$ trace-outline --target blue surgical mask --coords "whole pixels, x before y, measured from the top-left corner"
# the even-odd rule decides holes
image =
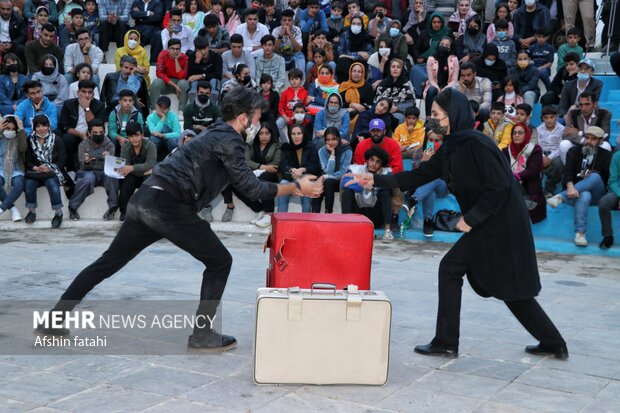
[[[334,20],[338,20],[342,19],[342,15],[337,16],[332,14],[331,16],[330,14],[330,18]]]
[[[494,65],[495,61],[493,60],[485,59],[484,62],[486,66],[490,66],[489,67]]]
[[[389,33],[390,37],[396,37],[400,34],[400,30],[397,28],[390,28]]]
[[[589,79],[590,77],[590,75],[585,73],[578,73],[577,75],[577,79],[580,81],[585,81]]]
[[[507,37],[507,32],[503,32],[504,31],[500,32],[495,33],[497,34],[497,38],[500,40],[505,40]]]

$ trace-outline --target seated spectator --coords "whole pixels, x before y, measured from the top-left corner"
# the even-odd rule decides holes
[[[424,123],[420,118],[420,110],[414,106],[410,106],[405,111],[405,122],[398,125],[393,135],[394,140],[399,144],[402,158],[413,159],[415,155],[421,153],[425,137],[425,132]]]
[[[268,27],[269,31],[271,32],[281,25],[282,12],[275,7],[275,0],[265,0],[263,4],[263,8],[259,14],[259,20]],[[294,18],[294,11],[291,17]]]
[[[66,160],[65,162],[67,171],[75,171],[78,166],[78,161],[77,156],[79,144],[83,141],[88,139],[88,123],[97,118],[101,123],[106,121],[105,105],[100,101],[94,98],[95,83],[89,80],[82,80],[78,85],[78,97],[74,99],[69,99],[64,102],[62,107],[58,124],[59,130],[62,134],[63,145],[66,152]]]
[[[149,140],[156,145],[158,153],[158,159],[163,159],[166,153],[173,151],[176,148],[178,139],[181,133],[179,119],[176,113],[170,110],[171,102],[169,97],[165,96],[160,96],[156,103],[155,110],[147,117],[146,122],[151,135]]]
[[[90,65],[91,69],[91,79],[95,82],[97,86],[101,83],[98,74],[99,67],[103,60],[104,55],[101,49],[92,43],[91,35],[86,28],[81,28],[76,33],[76,38],[77,42],[72,43],[65,48],[64,61],[64,73],[68,83],[71,83],[77,79],[76,66],[82,63],[86,63]]]
[[[550,85],[550,87],[545,94],[541,97],[540,101],[543,106],[559,104],[563,87],[567,83],[573,80],[577,80],[578,66],[580,59],[576,53],[567,53],[564,57],[565,66],[560,69],[558,69]]]
[[[520,89],[520,82],[518,77],[514,75],[504,77],[501,83],[501,89],[504,93],[497,98],[497,102],[501,102],[504,106],[504,112],[510,121],[514,121],[516,114],[516,107],[524,102]]]
[[[384,231],[383,242],[392,242],[394,238],[391,230],[392,226],[392,222],[391,193],[390,189],[386,189],[375,186],[372,190],[365,190],[358,185],[352,185],[348,187],[343,186],[341,189],[341,212],[344,214],[355,213],[359,213],[367,217],[372,220],[376,228],[383,227]],[[363,155],[364,163],[360,164],[351,165],[349,171],[353,173],[361,173],[388,174],[392,173],[388,165],[390,158],[387,152],[380,147],[374,146],[365,151]]]
[[[120,1],[102,1],[98,2],[100,29],[100,40],[99,45],[105,55],[108,51],[110,42],[115,42],[117,49],[123,47],[123,38],[127,39],[127,26],[131,11],[132,0],[122,0]]]
[[[229,33],[221,27],[219,18],[214,14],[207,14],[204,19],[204,28],[199,31],[198,37],[205,37],[209,45],[210,50],[220,55],[230,50],[231,46],[231,38]]]
[[[58,26],[60,27],[63,25],[68,26],[71,22],[71,16],[72,12],[76,9],[83,10],[83,5],[82,1],[78,0],[64,0],[61,2],[57,3],[58,13]]]
[[[57,107],[48,100],[43,94],[43,87],[41,82],[29,80],[24,83],[23,89],[27,98],[17,105],[15,112],[16,117],[20,119],[27,135],[31,134],[33,130],[32,121],[35,116],[39,114],[45,114],[49,120],[52,130],[56,130],[58,123]]]
[[[66,79],[59,71],[58,61],[54,55],[43,55],[40,59],[40,64],[41,70],[33,74],[31,78],[33,80],[39,81],[42,85],[42,89],[44,96],[48,98],[59,110],[62,106],[64,101],[68,99],[68,84]]]
[[[415,106],[415,92],[405,68],[404,62],[398,58],[390,60],[390,76],[386,78],[378,85],[375,98],[375,102],[385,98],[392,99],[391,114],[400,122],[404,122],[404,112],[408,107]]]
[[[254,58],[251,53],[244,50],[244,41],[242,36],[237,34],[233,34],[230,41],[231,45],[230,49],[222,54],[223,65],[222,76],[222,82],[235,78],[234,73],[239,64],[243,64],[248,68],[250,74],[255,73],[255,65]]]
[[[503,61],[509,70],[513,69],[516,65],[517,51],[516,41],[508,33],[508,22],[505,20],[500,20],[495,23],[496,29],[496,37],[490,43],[498,47],[499,59]]]
[[[221,114],[217,98],[213,97],[211,85],[208,81],[202,81],[197,83],[197,93],[193,101],[187,105],[183,113],[184,130],[193,130],[197,135],[205,130],[218,119],[221,118]]]
[[[203,9],[202,3],[197,0],[187,0],[183,9],[182,20],[183,25],[189,27],[192,31],[195,39],[199,34],[200,30],[204,28],[205,13]]]
[[[69,45],[77,42],[77,32],[81,29],[85,29],[84,20],[83,9],[79,8],[74,8],[70,13],[70,23],[65,25],[60,25],[59,34],[59,45],[61,49],[65,49]]]
[[[454,54],[453,39],[447,36],[442,38],[438,45],[434,54],[429,56],[426,64],[428,81],[424,89],[423,96],[425,100],[425,113],[428,117],[431,112],[431,106],[437,94],[447,88],[452,88],[458,83],[459,73],[459,62],[457,56]]]
[[[445,37],[453,37],[451,30],[447,27],[444,15],[440,12],[435,12],[427,19],[426,30],[422,31],[414,47],[414,57],[416,64],[424,65],[422,67],[424,74],[426,71],[426,62],[429,57],[435,55],[438,46],[441,40]],[[414,84],[419,83],[414,81]]]
[[[371,85],[366,82],[366,75],[365,68],[363,63],[353,63],[349,69],[349,73],[348,80],[340,83],[339,92],[343,100],[344,107],[348,110],[351,121],[350,131],[355,126],[358,115],[373,106],[374,93]]]
[[[498,101],[492,103],[490,115],[489,119],[484,124],[483,133],[494,141],[501,150],[509,146],[511,139],[511,128],[508,128],[510,131],[507,130],[508,122],[505,117],[505,107],[504,103]]]
[[[27,148],[27,138],[20,120],[11,114],[2,119],[0,117],[0,162],[3,166],[0,169],[0,215],[10,209],[13,222],[21,221],[22,217],[18,209],[14,206],[14,202],[19,198],[24,190],[25,184],[25,155]]]
[[[609,191],[599,200],[598,207],[603,239],[599,245],[599,248],[605,250],[610,248],[614,243],[613,230],[612,225],[611,210],[618,210],[620,205],[620,152],[616,151],[612,156],[610,163],[610,175],[608,181],[608,185]]]
[[[514,27],[511,21],[511,16],[509,8],[507,3],[502,3],[498,4],[495,10],[495,17],[493,22],[488,26],[486,35],[487,39],[487,43],[491,43],[496,37],[496,28],[495,23],[500,20],[506,20],[508,24],[507,36],[511,39],[514,35]]]
[[[512,129],[512,134],[510,146],[503,149],[503,153],[509,161],[512,172],[516,179],[520,184],[522,190],[532,223],[538,223],[546,218],[546,203],[542,188],[542,171],[543,157],[542,150],[540,146],[530,141],[531,137],[530,128],[526,125],[518,122]]]
[[[308,97],[308,91],[302,86],[303,72],[295,68],[288,72],[289,82],[290,86],[282,92],[279,103],[278,112],[280,116],[276,122],[280,135],[280,139],[282,143],[288,142],[288,129],[293,123],[293,109],[296,103],[300,103],[305,104]]]
[[[508,69],[504,61],[499,56],[498,47],[494,44],[487,44],[484,49],[482,56],[472,62],[476,65],[476,71],[479,76],[490,80],[492,85],[492,99],[495,101],[502,93],[501,82],[506,78]]]
[[[339,85],[334,78],[334,71],[329,65],[324,65],[319,68],[319,72],[316,80],[308,85],[308,97],[306,102],[316,108],[325,106],[328,95],[334,93],[338,93]]]
[[[151,82],[149,72],[150,70],[149,57],[145,49],[140,45],[141,41],[141,36],[139,31],[133,29],[126,32],[124,36],[123,47],[117,48],[115,55],[115,63],[117,72],[121,69],[122,61],[123,56],[129,56],[135,59],[134,69],[132,74],[141,75],[146,81],[147,86],[150,87]]]
[[[516,106],[516,111],[515,115],[511,117],[512,120],[506,125],[504,133],[509,133],[512,139],[512,129],[515,124],[521,123],[525,124],[530,128],[531,138],[531,142],[538,143],[538,138],[537,129],[532,127],[530,123],[531,119],[532,108],[528,103],[523,103]]]
[[[124,221],[126,216],[127,206],[133,194],[142,184],[145,178],[152,174],[152,169],[157,161],[157,149],[155,145],[144,137],[141,126],[135,122],[129,122],[126,127],[126,132],[129,144],[123,145],[121,149],[121,156],[126,162],[125,166],[119,169],[119,173],[125,177],[121,186],[118,200],[120,213],[119,221]]]
[[[199,37],[194,40],[195,51],[189,51],[187,55],[188,61],[188,72],[187,77],[190,87],[188,94],[188,102],[193,101],[195,97],[198,83],[205,81],[210,83],[211,87],[211,93],[215,102],[219,101],[221,85],[220,83],[223,65],[222,59],[220,55],[210,49],[207,40],[201,37]]]
[[[64,57],[64,51],[53,42],[56,34],[56,29],[52,24],[48,23],[42,27],[40,37],[27,43],[25,49],[25,56],[29,74],[33,74],[41,70],[40,59],[42,56],[50,54],[56,57],[57,62],[63,63]],[[62,67],[57,64],[56,67]]]
[[[456,41],[456,54],[462,64],[463,63],[477,59],[483,54],[486,43],[486,38],[482,31],[482,18],[478,15],[474,15],[467,20],[467,27],[463,35],[458,37]]]
[[[49,8],[56,10],[55,2],[51,2],[46,6],[41,5],[37,7],[34,16],[35,17],[31,17],[28,23],[28,27],[27,42],[40,38],[42,29],[46,24],[51,22]],[[58,45],[58,38],[55,33],[53,37],[52,43]],[[28,1],[32,4],[31,0]]]
[[[588,208],[592,204],[597,205],[599,201],[605,194],[605,189],[609,176],[610,170],[611,152],[599,146],[606,133],[599,127],[590,125],[584,133],[584,142],[571,148],[567,153],[563,179],[563,184],[566,189],[558,194],[548,199],[547,203],[553,208],[557,207],[560,203],[565,202],[574,207],[574,220],[575,234],[574,243],[578,246],[587,246],[586,232],[587,228]]]
[[[271,125],[267,123],[262,123],[258,135],[258,139],[254,139],[251,143],[246,146],[245,155],[248,165],[258,176],[258,180],[276,183],[279,182],[278,171],[281,159],[281,153],[280,146],[277,135]],[[273,199],[261,201],[263,208],[251,222],[260,227],[269,227],[271,224],[271,216],[275,209],[275,204]]]
[[[343,32],[346,30],[344,23],[345,20],[343,16],[343,3],[337,0],[331,2],[330,7],[330,17],[327,21],[328,28],[327,33],[329,38],[333,44],[337,45]]]
[[[76,80],[69,85],[69,89],[68,96],[69,99],[77,98],[78,86],[79,82],[83,80],[93,81],[92,70],[90,64],[86,63],[81,63],[76,65],[74,69],[76,77]],[[96,83],[96,86],[94,92],[94,99],[101,100],[100,95],[99,88]]]
[[[377,43],[383,40],[390,40],[390,58],[397,57],[404,61],[407,61],[408,55],[408,47],[407,42],[405,36],[401,31],[401,25],[400,21],[395,20],[391,22],[389,30],[385,33],[381,35],[377,38]]]
[[[543,154],[543,161],[544,175],[546,176],[545,189],[545,197],[548,198],[554,194],[556,186],[561,180],[564,167],[560,155],[559,147],[564,131],[564,126],[558,122],[558,110],[552,105],[543,107],[541,116],[543,123],[537,127],[538,139],[538,144],[541,146]]]
[[[410,47],[410,53],[413,57],[413,51],[411,46],[415,45],[418,40],[427,27],[427,26],[430,21],[430,13],[426,12],[434,9],[434,1],[430,2],[422,0],[413,0],[413,6],[409,9],[408,18],[402,31],[405,33],[407,43]],[[430,8],[428,3],[432,3]]]
[[[338,46],[338,57],[336,73],[337,80],[345,78],[351,65],[355,62],[361,62],[363,63],[367,61],[372,51],[372,39],[363,28],[362,19],[359,17],[354,17],[350,27],[343,34]]]
[[[253,79],[260,79],[263,74],[267,74],[271,76],[275,84],[275,90],[279,92],[282,91],[285,85],[286,67],[285,59],[281,56],[274,53],[274,48],[275,38],[271,35],[266,35],[260,40],[263,51],[263,55],[255,57],[255,71]]]
[[[524,102],[532,106],[537,102],[540,95],[540,90],[538,85],[539,73],[535,66],[531,63],[529,52],[524,49],[518,52],[517,57],[517,66],[509,71],[509,75],[518,77],[519,81],[519,89],[523,96]]]
[[[478,14],[471,8],[470,0],[459,0],[456,11],[449,17],[448,22],[448,26],[452,29],[453,35],[456,39],[465,34],[467,28],[467,24],[470,19]]]
[[[272,128],[276,129],[276,122],[279,104],[280,96],[277,92],[273,90],[273,79],[268,75],[263,75],[260,80],[260,91],[261,95],[267,104],[262,113],[261,118],[261,123],[265,122],[269,123]]]
[[[99,43],[100,26],[99,13],[96,0],[87,0],[83,3],[85,4],[84,13],[84,27],[88,30],[92,40],[95,45],[99,46],[100,42]]]
[[[389,37],[389,33],[393,20],[389,17],[387,17],[385,3],[381,1],[375,4],[373,14],[374,17],[368,21],[367,26],[368,33],[374,38],[377,39],[382,35],[386,33]],[[400,33],[400,28],[398,29],[399,33]]]
[[[551,68],[553,64],[555,53],[555,49],[552,45],[548,43],[549,35],[547,29],[541,29],[536,34],[536,43],[531,46],[529,50],[534,66],[538,69],[540,81],[541,79],[547,91],[550,87],[550,83]]]
[[[584,143],[584,137],[586,129],[591,126],[596,126],[602,129],[604,134],[600,142],[604,149],[611,151],[611,147],[608,141],[610,132],[611,114],[608,110],[598,107],[598,100],[595,94],[588,92],[583,92],[578,99],[578,108],[570,111],[565,118],[566,125],[562,142],[560,142],[560,155],[564,164],[566,164],[566,155],[570,148],[576,145]]]
[[[386,135],[392,135],[393,127],[392,128],[393,120],[391,113],[392,101],[388,98],[384,98],[380,100],[368,110],[361,112],[355,123],[355,127],[351,137],[352,146],[355,147],[358,142],[361,142],[366,138],[370,136],[369,126],[371,121],[376,118],[381,119],[384,123],[386,127]]]
[[[125,54],[120,60],[120,70],[106,74],[102,87],[101,94],[102,100],[106,106],[106,111],[109,113],[115,108],[119,101],[120,91],[127,89],[132,91],[134,95],[139,96],[142,88],[142,84],[140,76],[133,74],[135,68],[137,63],[136,58]],[[141,102],[143,106],[149,102]]]
[[[512,22],[514,26],[514,37],[520,49],[530,47],[536,40],[535,35],[538,30],[552,28],[549,10],[544,4],[537,1],[532,2],[531,0],[523,4],[516,10],[512,16]]]
[[[362,20],[364,29],[367,30],[369,21],[368,17],[360,8],[359,2],[356,0],[347,0],[347,8],[348,14],[344,18],[344,26],[349,27],[352,23],[353,19],[356,17],[360,17]]]
[[[306,79],[307,83],[312,82],[318,75],[318,67],[324,64],[329,65],[332,69],[336,70],[336,64],[334,60],[334,47],[332,43],[328,41],[327,33],[321,30],[318,30],[310,35],[310,39],[307,48],[307,62],[305,69],[307,75]],[[318,58],[317,53],[321,56],[321,60],[317,61]]]
[[[460,66],[459,81],[454,85],[454,89],[458,90],[466,96],[468,100],[475,100],[480,106],[480,113],[483,123],[488,118],[492,100],[492,86],[490,80],[482,77],[477,76],[476,67],[472,62],[466,62]]]
[[[295,24],[300,27],[303,36],[307,37],[316,30],[319,29],[328,32],[329,30],[327,23],[326,15],[324,11],[320,10],[319,0],[307,0],[307,9],[299,11],[299,22]],[[345,19],[345,26],[347,25],[346,18]]]
[[[234,1],[226,0],[224,10],[224,21],[223,25],[228,32],[232,37],[236,32],[237,27],[241,24],[240,16],[237,12],[236,7]]]
[[[579,44],[581,37],[581,32],[577,27],[573,27],[567,30],[566,39],[566,43],[560,46],[557,52],[557,56],[558,62],[556,70],[560,70],[564,65],[564,56],[569,53],[576,53],[579,57],[580,61],[581,60],[585,59],[585,54],[583,48]]]
[[[391,48],[392,43],[390,39],[383,39],[378,42],[376,52],[370,55],[367,63],[370,70],[370,80],[374,90],[379,85],[384,78],[385,69],[389,67],[388,63],[392,57],[397,57],[392,55]]]
[[[570,111],[577,108],[578,98],[582,93],[587,92],[594,94],[598,102],[603,86],[602,80],[591,78],[594,72],[595,66],[594,62],[590,59],[586,59],[579,62],[578,66],[577,79],[566,82],[565,83],[560,94],[560,99],[558,111],[560,117],[563,117]]]
[[[339,192],[340,180],[349,168],[352,160],[352,152],[349,145],[344,144],[337,128],[330,125],[325,131],[325,143],[318,151],[319,159],[324,179],[324,192],[320,197],[312,200],[312,212],[317,213],[321,213],[321,204],[325,198],[325,213],[331,214],[333,211],[335,192]]]
[[[55,135],[51,128],[50,119],[44,114],[38,114],[32,119],[33,131],[29,136],[25,160],[26,172],[25,191],[27,214],[24,221],[28,224],[33,224],[36,219],[37,197],[37,188],[44,185],[49,193],[52,208],[55,212],[52,222],[52,228],[59,228],[63,220],[62,202],[60,187],[67,179],[64,171],[65,155],[65,150],[60,139]]]
[[[278,170],[284,178],[279,182],[282,184],[288,183],[300,178],[305,174],[309,174],[317,176],[321,175],[321,167],[316,147],[310,141],[302,125],[293,125],[290,129],[290,143],[284,143],[281,148],[281,158]],[[286,195],[277,198],[278,212],[288,212],[291,195]],[[300,196],[302,212],[311,212],[312,208],[312,198],[304,196]]]
[[[58,13],[56,3],[52,1],[47,2],[47,4],[43,6],[43,2],[35,0],[26,0],[24,4],[23,12],[23,16],[25,19],[30,21],[37,18],[40,7],[46,7],[49,22],[56,25],[58,24]]]
[[[108,176],[104,174],[105,157],[113,155],[115,150],[114,145],[105,135],[105,127],[104,122],[98,119],[94,119],[88,123],[88,129],[87,138],[82,141],[79,145],[78,151],[79,169],[76,175],[76,182],[74,192],[69,201],[68,208],[71,220],[79,220],[80,216],[78,210],[87,197],[94,193],[95,187],[102,186],[106,189],[108,209],[103,216],[103,220],[112,220],[118,208],[118,202],[119,180]]]
[[[167,50],[161,52],[157,59],[156,78],[151,85],[150,91],[151,97],[151,109],[154,109],[156,103],[161,95],[171,94],[174,93],[178,97],[179,103],[178,111],[183,111],[187,102],[187,93],[189,86],[188,82],[186,78],[188,71],[188,57],[181,50],[181,40],[172,37],[167,44]]]
[[[0,0],[0,20],[2,23],[2,29],[0,32],[0,57],[4,58],[5,54],[12,53],[16,55],[21,59],[25,61],[25,56],[24,52],[25,48],[27,33],[27,27],[23,17],[14,8],[13,0]]]
[[[8,52],[4,57],[2,64],[2,75],[0,75],[0,115],[4,116],[15,112],[18,104],[27,99],[23,86],[28,79],[25,75],[21,74],[22,68],[21,63],[16,55]]]
[[[170,10],[170,19],[166,27],[161,32],[160,36],[162,45],[169,45],[169,40],[174,39],[180,40],[181,52],[184,54],[193,49],[194,35],[193,29],[183,23],[182,18],[183,11],[177,7]]]
[[[222,84],[220,99],[220,102],[226,93],[232,89],[239,86],[248,88],[252,89],[256,89],[257,85],[252,78],[249,67],[243,63],[239,63],[233,71],[234,77],[227,81]]]
[[[150,60],[150,64],[155,65],[163,45],[161,42],[161,25],[164,14],[164,4],[159,0],[134,0],[131,7],[130,15],[135,23],[134,29],[141,33],[141,37],[142,47],[151,43]]]
[[[108,136],[115,146],[115,154],[120,154],[121,148],[128,141],[126,129],[127,125],[131,122],[136,122],[143,130],[145,124],[143,116],[138,110],[135,105],[135,95],[130,89],[123,89],[119,94],[119,101],[116,107],[109,113],[108,120]]]
[[[302,51],[303,49],[302,33],[301,29],[293,24],[294,18],[294,13],[291,9],[282,11],[281,26],[274,28],[272,34],[275,39],[274,48],[275,52],[283,57],[286,63],[294,62],[295,67],[303,72],[306,68],[306,64],[304,55]]]
[[[235,33],[241,35],[243,39],[243,50],[253,56],[256,56],[262,53],[262,49],[260,41],[264,36],[269,34],[269,29],[263,24],[258,22],[258,10],[250,8],[246,10],[245,17],[245,23],[240,24],[235,30]]]
[[[319,148],[325,145],[325,132],[328,127],[333,127],[339,130],[338,136],[342,139],[342,144],[348,145],[350,140],[349,132],[350,120],[348,111],[343,106],[342,99],[339,93],[331,92],[325,102],[325,107],[317,113],[314,124],[314,136],[313,143]]]

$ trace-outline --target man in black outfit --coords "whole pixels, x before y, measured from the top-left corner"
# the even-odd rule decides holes
[[[359,174],[351,182],[359,182],[362,186],[399,187],[402,191],[411,190],[439,178],[444,179],[459,203],[463,214],[456,228],[465,233],[445,255],[439,264],[439,301],[435,336],[429,344],[416,346],[415,351],[420,354],[454,358],[458,356],[460,329],[460,312],[463,278],[466,274],[474,291],[484,297],[492,296],[505,302],[509,309],[530,334],[540,341],[539,345],[525,347],[526,352],[539,355],[551,355],[564,360],[568,358],[567,346],[560,333],[535,299],[541,288],[529,215],[520,189],[505,158],[492,140],[473,129],[474,117],[466,96],[453,89],[446,89],[435,98],[428,121],[430,129],[435,133],[444,137],[443,144],[430,160],[421,164],[416,170],[390,175]]]
[[[198,217],[197,212],[212,201],[228,184],[232,184],[248,197],[255,200],[271,199],[277,196],[294,194],[317,197],[323,191],[322,180],[312,181],[313,176],[305,176],[293,183],[277,184],[258,180],[249,167],[244,157],[245,139],[251,140],[258,131],[263,100],[256,91],[240,87],[230,91],[222,102],[223,119],[185,145],[179,146],[174,155],[167,158],[153,168],[153,172],[131,199],[127,211],[126,219],[106,252],[97,260],[81,272],[70,285],[52,311],[70,311],[99,283],[114,274],[144,249],[158,240],[166,238],[205,264],[200,297],[200,304],[195,315],[213,319],[222,296],[232,264],[231,255],[212,230],[209,224]],[[208,324],[204,326],[196,325],[188,343],[188,350],[225,351],[236,346],[236,339],[211,330]],[[55,335],[68,335],[70,330],[62,328],[46,328],[41,324],[37,329],[39,333]]]

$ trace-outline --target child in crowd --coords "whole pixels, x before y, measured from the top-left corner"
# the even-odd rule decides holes
[[[260,79],[259,83],[261,96],[264,99],[268,106],[266,110],[262,112],[261,123],[265,122],[269,123],[270,127],[275,127],[276,121],[276,117],[274,114],[277,112],[279,104],[280,96],[277,92],[273,90],[273,80],[270,74],[263,74]]]
[[[315,81],[318,77],[318,68],[324,64],[326,60],[326,52],[322,48],[318,48],[313,51],[312,57],[312,61],[309,61],[306,66],[307,70],[306,71],[307,76],[306,77],[306,81],[307,81],[306,85],[310,84]]]
[[[278,112],[280,116],[277,120],[276,124],[280,132],[280,138],[281,142],[286,143],[288,142],[288,127],[293,124],[293,110],[296,103],[300,103],[305,104],[309,94],[302,84],[303,74],[299,69],[295,68],[289,71],[288,76],[290,86],[282,92],[278,108]]]
[[[414,159],[415,162],[416,155],[421,160],[423,145],[425,134],[424,122],[420,118],[420,111],[417,107],[411,106],[405,109],[405,122],[401,123],[396,129],[392,137],[400,144],[402,159]]]
[[[527,125],[531,132],[531,142],[537,143],[538,137],[537,129],[532,127],[530,123],[532,110],[532,106],[526,103],[521,104],[517,105],[516,110],[515,124],[519,123],[523,123]],[[512,128],[509,129],[512,135]]]
[[[514,121],[516,114],[516,106],[524,102],[523,98],[519,91],[519,87],[520,83],[518,77],[514,76],[507,76],[502,82],[501,87],[504,92],[504,94],[499,97],[497,101],[502,103],[505,107],[504,112],[506,116],[510,121]]]
[[[348,0],[347,5],[348,15],[344,19],[344,26],[348,28],[351,24],[351,20],[355,17],[360,17],[362,20],[364,29],[367,29],[368,25],[369,19],[367,15],[361,11],[360,6],[357,0]]]
[[[496,35],[495,39],[490,44],[495,44],[498,48],[499,54],[499,58],[504,61],[508,69],[509,70],[516,66],[516,57],[517,47],[508,32],[508,22],[505,20],[500,20],[495,23]]]
[[[291,126],[296,125],[303,126],[306,134],[312,137],[310,121],[311,123],[311,117],[308,115],[306,107],[303,103],[299,102],[294,104],[293,111],[292,122]]]
[[[508,72],[511,75],[518,77],[519,83],[519,92],[522,94],[524,102],[532,106],[537,102],[540,95],[540,90],[538,85],[539,77],[539,72],[532,64],[528,50],[522,48],[517,55],[517,66]]]
[[[506,127],[509,123],[504,116],[505,108],[504,103],[498,101],[492,103],[491,107],[490,116],[487,122],[484,123],[483,133],[494,141],[498,146],[501,149],[508,147],[511,141],[511,137],[509,133],[506,133]]]
[[[99,13],[96,0],[86,0],[85,4],[84,15],[84,26],[88,29],[94,44],[99,46],[99,34],[100,28]]]
[[[581,39],[581,31],[577,27],[573,27],[567,31],[567,42],[559,47],[557,54],[557,68],[558,72],[565,64],[563,57],[568,53],[577,53],[581,60],[585,57],[583,48],[578,44]]]
[[[165,155],[173,150],[177,147],[177,143],[181,133],[179,120],[178,116],[175,112],[170,110],[171,102],[169,96],[160,96],[156,103],[155,110],[147,118],[146,122],[151,134],[150,141],[156,145],[159,159],[163,159]]]
[[[543,155],[543,166],[546,179],[544,191],[546,199],[553,196],[557,185],[561,180],[563,169],[563,165],[560,155],[559,145],[562,140],[563,134],[565,127],[558,122],[558,110],[553,104],[543,107],[541,116],[543,123],[537,127],[538,143],[542,147]]]
[[[143,129],[144,125],[144,121],[142,115],[135,106],[135,100],[133,92],[127,89],[124,89],[119,92],[119,102],[113,111],[110,112],[108,120],[108,136],[114,144],[116,148],[115,153],[120,154],[120,149],[127,141],[126,127],[129,122],[133,121],[138,123]]]
[[[41,35],[41,30],[43,26],[49,22],[49,9],[45,6],[41,6],[37,7],[35,15],[32,19],[28,24],[27,42],[35,39],[39,39]],[[53,44],[58,45],[59,40],[57,35],[58,31],[55,31],[53,38]]]
[[[496,29],[495,22],[502,20],[506,20],[508,23],[508,35],[511,39],[514,34],[514,28],[512,23],[510,20],[511,16],[509,8],[507,3],[501,3],[497,5],[495,13],[495,18],[493,23],[488,26],[486,35],[487,43],[491,43],[496,37]]]
[[[306,72],[309,72],[314,64],[314,52],[319,49],[324,51],[324,61],[320,64],[329,64],[335,70],[336,64],[334,61],[334,48],[332,43],[328,41],[328,34],[322,30],[317,30],[312,35],[311,33],[307,49],[307,55]]]
[[[550,79],[551,69],[554,59],[555,49],[552,45],[548,43],[549,35],[546,29],[540,29],[536,35],[536,43],[529,47],[530,54],[535,67],[539,70],[539,77],[543,82],[546,89],[549,89],[551,84]]]
[[[328,25],[329,31],[328,35],[332,43],[337,45],[340,39],[341,35],[345,29],[343,14],[343,6],[342,2],[338,1],[333,1],[331,4],[331,13],[327,23]]]

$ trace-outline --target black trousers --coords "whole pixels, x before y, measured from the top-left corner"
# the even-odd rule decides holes
[[[262,200],[258,201],[252,200],[242,194],[232,186],[228,185],[221,193],[226,204],[233,203],[233,194],[249,207],[255,212],[265,211],[266,212],[274,212],[274,199]],[[265,172],[257,179],[270,182],[278,183],[279,179],[277,173]]]
[[[332,213],[334,204],[335,197],[335,193],[339,192],[340,180],[336,179],[326,179],[324,182],[324,191],[321,196],[312,200],[312,213],[321,213],[321,204],[325,198],[325,213]]]
[[[64,293],[54,310],[69,311],[98,284],[118,271],[148,246],[163,238],[167,239],[177,246],[190,254],[205,265],[200,293],[200,304],[196,314],[214,316],[224,291],[232,264],[232,256],[211,229],[209,224],[198,216],[193,206],[179,201],[163,191],[143,185],[132,198],[127,211],[127,218],[109,247],[100,258],[80,272]]]
[[[99,47],[104,53],[108,51],[110,42],[114,41],[118,49],[124,46],[124,38],[125,34],[128,30],[127,23],[119,21],[114,25],[106,21],[105,22],[101,22],[100,31]]]
[[[82,139],[69,133],[62,134],[62,140],[65,148],[66,158],[66,171],[75,171],[79,170],[78,157],[77,158],[79,144],[82,142]]]
[[[118,201],[119,207],[121,213],[126,213],[128,204],[136,189],[140,188],[145,178],[145,177],[138,176],[133,174],[128,174],[125,178],[121,180],[120,185],[119,197]]]
[[[468,249],[465,242],[458,241],[440,262],[439,271],[439,297],[436,332],[431,344],[458,351],[460,328],[460,315],[463,277],[469,269],[468,258]],[[550,319],[534,298],[514,301],[504,301],[508,308],[527,331],[543,345],[554,348],[565,345],[565,341]]]

